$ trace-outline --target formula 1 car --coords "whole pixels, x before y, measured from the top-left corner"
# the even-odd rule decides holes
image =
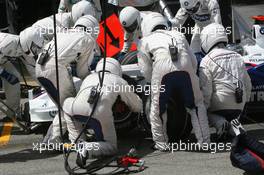
[[[264,111],[264,16],[255,16],[251,17],[255,20],[255,23],[252,28],[252,38],[246,38],[241,41],[241,43],[233,45],[229,45],[229,48],[236,51],[242,55],[249,75],[251,79],[252,85],[252,91],[250,100],[247,104],[247,112],[250,113],[263,113]]]

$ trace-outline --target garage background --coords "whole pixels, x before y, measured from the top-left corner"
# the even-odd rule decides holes
[[[0,29],[2,29],[8,26],[9,23],[9,32],[12,33],[16,34],[39,19],[43,18],[52,14],[52,4],[54,0],[4,0],[0,0],[0,12],[1,18],[0,25]],[[222,13],[224,19],[227,19],[226,16],[230,19],[229,15],[231,10],[230,3],[232,1],[228,0],[219,0],[220,3],[222,8],[220,8],[225,10]],[[166,0],[169,5],[173,13],[175,14],[179,8],[179,4],[178,0]],[[56,2],[57,7],[59,3],[59,0],[55,0]],[[113,10],[114,12],[114,8],[110,8]],[[225,20],[226,25],[228,25]]]
[[[39,19],[46,17],[52,14],[52,6],[55,1],[56,6],[56,10],[60,0],[6,0],[0,0],[0,31],[12,33],[17,35],[20,31],[29,26]],[[249,5],[259,3],[263,3],[263,0],[218,0],[221,9],[221,13],[223,21],[223,25],[226,27],[232,26],[232,9],[231,4],[236,4]],[[173,14],[175,14],[179,8],[179,0],[166,0]],[[108,15],[118,10],[113,6],[110,7],[112,8],[108,8]],[[185,22],[190,26],[193,26],[193,21],[189,19]],[[229,37],[230,41],[232,41],[232,36]],[[190,36],[187,36],[188,40],[190,39]]]

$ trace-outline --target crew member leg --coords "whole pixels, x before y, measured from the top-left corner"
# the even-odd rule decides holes
[[[208,119],[207,115],[207,111],[203,101],[203,97],[201,92],[199,84],[199,80],[197,76],[195,75],[191,76],[190,76],[192,83],[193,90],[195,98],[195,102],[196,108],[192,109],[187,109],[191,116],[191,119],[195,134],[198,141],[198,143],[202,144],[203,143],[210,143],[210,133]]]
[[[153,68],[152,78],[151,85],[151,100],[150,115],[150,119],[152,134],[153,140],[155,143],[155,148],[159,149],[160,150],[166,150],[166,145],[168,141],[167,130],[167,117],[166,113],[162,114],[160,114],[160,90],[161,82],[163,75],[161,72],[167,68],[162,67],[167,65],[155,64]]]
[[[64,101],[67,97],[72,97],[76,94],[72,78],[67,69],[65,66],[59,65],[58,70],[59,74],[60,90],[60,104],[62,105]],[[40,77],[48,79],[52,84],[40,82],[45,89],[47,90],[48,94],[55,103],[56,104],[57,97],[56,88],[57,90],[56,83],[56,76],[54,67],[48,67],[44,69],[44,68],[37,65],[36,69],[37,73],[38,81]],[[52,125],[53,125],[52,134],[51,138],[48,140],[55,140],[57,141],[60,137],[60,132],[59,115],[57,114],[54,119]],[[63,114],[63,110],[61,113],[61,117],[63,133],[66,131],[66,123]]]
[[[11,84],[6,80],[2,78],[3,82],[3,86],[5,91],[6,99],[6,104],[12,109],[16,112],[17,112],[20,117],[20,99],[21,93],[20,88],[20,84],[19,82],[13,85]],[[20,74],[19,73],[15,67],[12,63],[8,61],[3,66],[3,67],[6,71],[11,73],[15,76],[19,78],[20,78]],[[14,117],[14,113],[9,110],[7,112],[9,117]]]
[[[194,54],[201,52],[201,43],[200,36],[201,28],[196,24],[194,28],[193,35],[191,41],[190,47],[192,50]]]

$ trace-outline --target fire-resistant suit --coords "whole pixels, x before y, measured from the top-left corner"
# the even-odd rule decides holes
[[[123,49],[120,51],[124,53],[130,52],[129,51],[131,47],[133,42],[134,42],[138,43],[140,38],[142,37],[141,26],[141,22],[143,19],[147,14],[151,14],[151,12],[149,11],[141,11],[140,13],[140,17],[138,26],[135,31],[131,32],[129,32],[125,30],[124,31],[124,42]]]
[[[142,108],[142,102],[140,98],[133,92],[128,91],[118,90],[117,86],[122,87],[128,86],[127,82],[119,76],[108,72],[106,72],[105,75],[102,89],[97,106],[93,115],[88,125],[88,129],[93,129],[95,136],[95,141],[91,142],[83,142],[88,148],[88,144],[91,149],[87,150],[88,152],[89,158],[111,155],[115,154],[117,150],[117,141],[115,128],[114,123],[114,118],[112,108],[119,95],[121,100],[127,104],[131,111],[136,112],[141,112]],[[75,119],[80,115],[85,122],[90,115],[93,107],[93,104],[88,103],[88,99],[90,95],[92,87],[97,87],[99,83],[99,77],[97,72],[90,75],[85,78],[78,93],[75,97],[68,98],[65,100],[63,108],[65,112],[65,117],[69,133],[69,137],[72,142],[75,140],[83,128],[83,123]]]
[[[75,4],[72,11],[67,13],[60,13],[56,14],[56,23],[57,31],[63,32],[67,32],[68,29],[72,28],[77,20],[82,16],[87,15],[96,16],[96,12],[94,8],[94,5],[86,1],[84,2],[79,2]],[[36,22],[31,26],[35,27],[41,31],[41,34],[44,38],[46,43],[50,42],[53,38],[54,34],[54,27],[53,16],[49,16],[49,17],[44,18]]]
[[[0,68],[1,72],[5,70],[6,71],[16,77],[20,77],[20,75],[13,64],[10,62],[13,58],[13,61],[18,57],[23,55],[23,52],[19,43],[19,36],[11,34],[5,33],[0,33]],[[12,84],[5,79],[0,76],[3,81],[3,86],[4,88],[7,101],[6,102],[9,107],[15,111],[18,112],[20,111],[20,85],[18,80],[15,84]],[[13,118],[11,111],[8,110],[8,115]]]
[[[53,16],[49,16],[49,17],[44,18],[36,22],[31,26],[38,28],[41,32],[43,36],[45,39],[46,43],[47,43],[52,40],[52,39],[54,35],[53,18]],[[71,18],[71,13],[58,13],[60,14],[56,14],[56,23],[58,28],[62,30],[65,29],[65,30],[69,28],[74,26],[74,23]]]
[[[212,125],[218,129],[222,126],[226,119],[230,121],[233,119],[238,117],[240,113],[243,109],[246,102],[249,101],[252,87],[250,78],[246,70],[243,59],[241,57],[238,53],[222,48],[215,48],[210,52],[203,58],[201,63],[199,72],[201,89],[203,93],[204,97],[204,101],[205,105],[208,110],[208,115],[209,121]],[[235,93],[237,87],[237,83],[239,83],[243,91],[243,99],[241,103],[237,103]]]
[[[176,28],[182,27],[188,17],[191,17],[195,22],[195,26],[192,32],[193,36],[192,37],[191,44],[190,46],[193,52],[193,53],[197,53],[201,52],[201,47],[200,34],[203,28],[209,24],[212,23],[217,23],[222,24],[220,10],[217,0],[200,0],[201,4],[200,8],[197,12],[193,14],[189,14],[186,9],[181,7],[178,11],[174,18],[171,22],[173,27],[178,27]]]
[[[0,77],[3,78],[4,84],[4,88],[6,93],[7,101],[8,106],[19,114],[20,104],[20,86],[18,78],[21,76],[12,63],[12,61],[16,61],[19,64],[23,63],[28,71],[34,79],[35,75],[35,71],[33,70],[35,61],[34,56],[38,55],[38,54],[43,46],[44,40],[40,35],[39,31],[32,27],[29,27],[22,31],[21,31],[19,36],[14,35],[5,33],[0,33],[0,62],[1,66],[0,71]],[[8,110],[9,115],[11,115],[10,110]]]
[[[68,69],[71,62],[76,62],[77,66],[77,76],[82,79],[86,77],[90,72],[89,67],[93,58],[94,54],[94,50],[96,43],[95,38],[90,34],[80,30],[81,29],[77,28],[68,31],[67,33],[57,33],[58,38],[57,43],[58,64],[58,68],[60,85],[60,103],[63,104],[64,100],[68,97],[72,97],[76,94],[73,82],[72,75]],[[39,81],[42,85],[47,91],[52,100],[56,102],[57,98],[55,87],[56,89],[56,79],[55,56],[55,51],[54,40],[53,40],[45,46],[45,50],[48,50],[49,56],[47,60],[41,65],[37,63],[36,66],[36,75]],[[59,123],[59,119],[57,114],[53,121],[53,133],[50,139],[52,140],[57,138],[60,134]],[[65,121],[62,116],[63,122],[63,129],[65,129]]]
[[[175,31],[158,30],[147,36],[142,38],[138,46],[138,62],[144,76],[148,82],[151,82],[152,89],[151,94],[151,102],[150,117],[153,139],[156,143],[155,147],[162,150],[168,141],[168,138],[166,130],[166,120],[167,122],[166,106],[168,103],[168,97],[171,96],[175,88],[180,91],[181,94],[185,94],[183,98],[187,111],[191,115],[191,119],[195,134],[199,144],[210,142],[210,136],[206,109],[203,103],[203,99],[202,94],[199,88],[199,80],[196,74],[196,70],[197,62],[189,47],[189,46],[184,36],[180,32]],[[172,39],[178,48],[177,61],[172,61],[172,57],[169,50],[169,45],[172,45]],[[161,92],[161,88],[165,83],[165,91]],[[180,75],[178,80],[174,79],[175,75]],[[171,79],[167,85],[166,80]],[[178,87],[185,83],[184,87]],[[190,81],[185,82],[186,78]],[[181,84],[177,83],[182,80]]]

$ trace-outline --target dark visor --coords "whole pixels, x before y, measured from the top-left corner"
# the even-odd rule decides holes
[[[138,22],[136,19],[135,22],[129,26],[128,27],[124,27],[125,30],[130,33],[134,32],[137,28],[138,26]]]
[[[33,55],[38,55],[40,53],[41,49],[41,47],[40,47],[33,42],[31,44],[30,51],[31,51]]]
[[[200,6],[200,2],[197,2],[195,6],[196,7],[194,7],[190,9],[186,9],[186,10],[188,13],[193,14],[197,12],[198,11]]]

